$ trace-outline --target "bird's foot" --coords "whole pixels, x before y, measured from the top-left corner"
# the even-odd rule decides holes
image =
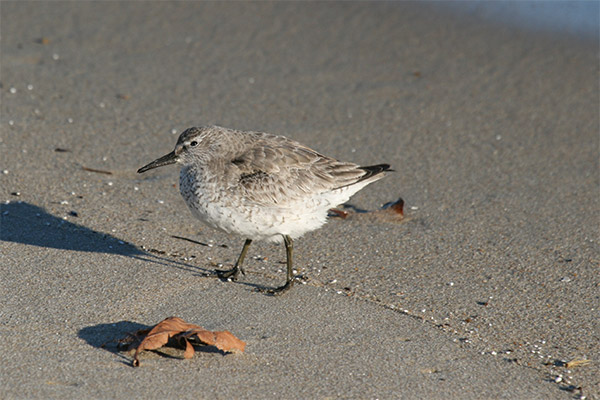
[[[261,288],[257,288],[256,291],[270,295],[274,296],[278,296],[281,295],[287,291],[292,287],[294,283],[294,279],[292,277],[292,279],[286,282],[286,284],[280,287],[275,288],[271,289]]]
[[[240,272],[245,275],[245,271],[240,267],[235,265],[232,269],[228,270],[216,270],[217,276],[221,279],[229,280],[233,281],[237,280],[238,277]]]

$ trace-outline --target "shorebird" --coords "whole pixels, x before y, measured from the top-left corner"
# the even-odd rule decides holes
[[[362,166],[325,156],[291,139],[267,133],[235,130],[217,126],[191,127],[181,133],[173,151],[140,168],[137,172],[142,173],[154,168],[177,163],[181,165],[180,176],[180,193],[194,216],[209,226],[225,232],[241,236],[246,239],[241,252],[233,268],[229,270],[218,270],[217,274],[222,279],[236,280],[240,273],[245,274],[242,264],[252,241],[261,240],[285,243],[287,262],[286,283],[280,287],[263,291],[274,295],[283,293],[293,286],[293,240],[310,231],[318,229],[325,223],[329,209],[345,202],[354,194],[369,184],[382,178],[391,167],[387,164]]]

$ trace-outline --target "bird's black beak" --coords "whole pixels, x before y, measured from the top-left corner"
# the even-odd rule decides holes
[[[162,157],[161,157],[146,165],[138,169],[137,173],[142,173],[151,169],[159,167],[176,163],[178,161],[178,157],[174,151]]]

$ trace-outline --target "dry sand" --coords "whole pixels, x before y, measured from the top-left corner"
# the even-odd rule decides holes
[[[539,34],[442,13],[432,4],[396,3],[227,3],[1,2],[1,185],[0,398],[492,398],[563,399],[600,397],[599,140],[598,43],[560,34]],[[402,196],[407,204],[407,220],[401,224],[337,219],[296,242],[297,265],[307,282],[279,299],[252,292],[253,287],[282,284],[283,248],[259,242],[250,249],[246,276],[237,283],[224,283],[208,275],[217,263],[232,264],[244,240],[215,232],[194,221],[177,192],[177,168],[164,168],[140,177],[135,170],[173,148],[177,133],[190,126],[210,123],[287,135],[331,156],[364,164],[388,162],[398,171],[356,195],[351,204],[371,209]],[[248,343],[245,355],[225,355],[205,350],[189,361],[148,352],[137,369],[129,367],[130,355],[117,352],[113,339],[172,315],[214,330],[228,329]],[[206,247],[171,237],[177,235],[212,244]],[[586,366],[564,365],[574,359],[591,360]]]

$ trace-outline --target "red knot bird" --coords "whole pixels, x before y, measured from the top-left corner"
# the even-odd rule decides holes
[[[242,264],[252,240],[263,240],[285,244],[287,260],[287,271],[286,282],[283,286],[264,291],[271,294],[280,294],[292,287],[294,282],[292,257],[293,253],[293,240],[310,231],[316,230],[326,222],[328,210],[347,201],[351,196],[369,184],[385,177],[385,171],[391,171],[388,164],[362,166],[325,156],[297,142],[282,136],[259,132],[249,132],[214,126],[190,128],[181,133],[173,151],[140,168],[137,172],[142,173],[151,169],[175,163],[181,164],[180,179],[180,192],[194,216],[209,226],[225,232],[241,236],[246,239],[240,254],[232,270],[217,271],[219,278],[236,280],[240,272],[245,274]]]

